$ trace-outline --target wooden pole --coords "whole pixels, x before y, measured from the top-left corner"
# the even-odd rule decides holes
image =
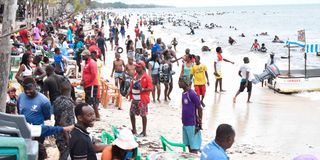
[[[7,93],[6,94],[8,83],[9,78],[10,58],[10,53],[11,49],[10,38],[9,36],[6,36],[0,39],[0,49],[1,47],[0,54],[0,85],[0,112],[5,112],[6,107],[6,103]],[[3,17],[2,30],[2,35],[5,35],[11,32],[14,27],[15,29],[15,23],[17,7],[17,0],[7,0],[9,1],[5,1]]]

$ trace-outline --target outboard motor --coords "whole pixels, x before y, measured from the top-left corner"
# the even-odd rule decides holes
[[[270,78],[274,78],[278,76],[279,74],[280,76],[280,71],[277,66],[273,64],[274,65],[271,65],[267,66],[265,70],[264,69],[263,73],[259,74],[260,75],[254,74],[254,79],[252,81],[253,84],[256,84],[263,81],[264,80]]]

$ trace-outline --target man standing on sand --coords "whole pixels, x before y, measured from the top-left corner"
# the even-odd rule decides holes
[[[82,81],[81,84],[84,88],[85,94],[85,101],[94,108],[96,120],[100,120],[100,115],[98,110],[99,102],[97,97],[98,91],[98,85],[99,85],[97,77],[98,75],[98,71],[97,64],[91,57],[91,53],[87,50],[85,50],[82,52],[83,60],[85,60],[85,65],[83,71]]]
[[[190,79],[192,79],[194,75],[194,87],[195,91],[199,97],[199,99],[201,95],[201,104],[204,108],[205,106],[205,105],[203,101],[205,96],[206,90],[206,83],[209,87],[209,81],[207,71],[207,67],[205,64],[201,64],[200,61],[200,56],[196,56],[195,65],[191,68],[191,72]]]
[[[247,88],[248,96],[247,103],[251,103],[250,99],[251,95],[252,87],[252,82],[251,67],[249,65],[249,58],[247,57],[245,57],[243,58],[244,64],[240,66],[240,69],[238,73],[241,78],[240,87],[235,96],[233,99],[233,103],[236,103],[236,99],[239,94],[244,91],[245,88]]]
[[[112,78],[114,73],[115,84],[118,88],[119,84],[121,84],[121,78],[123,77],[123,73],[125,66],[125,64],[123,60],[121,59],[120,58],[120,54],[116,53],[118,54],[115,54],[116,61],[115,59],[113,62],[113,66],[112,71],[110,76],[111,76]]]
[[[152,81],[151,77],[147,74],[145,70],[146,66],[144,62],[142,61],[141,61],[136,64],[135,63],[136,69],[136,74],[133,79],[131,83],[130,90],[130,99],[132,100],[130,110],[130,116],[132,127],[132,131],[134,135],[138,132],[136,130],[135,115],[141,116],[142,118],[143,130],[139,135],[139,136],[144,137],[147,135],[146,132],[147,123],[148,105],[150,102],[150,93],[153,89]]]
[[[189,152],[197,154],[197,153],[200,149],[202,140],[201,136],[202,122],[202,108],[200,104],[200,100],[196,93],[191,89],[190,88],[190,81],[189,77],[185,76],[183,76],[179,78],[179,87],[183,89],[182,98],[182,108],[183,138],[183,143],[188,146],[189,150]]]
[[[220,125],[219,125],[216,131],[216,135],[215,140],[214,140],[206,145],[205,146],[202,151],[200,160],[229,160],[229,158],[226,153],[226,149],[230,148],[234,142],[235,134],[235,132],[231,125],[227,124],[222,124]]]
[[[125,65],[125,71],[131,78],[134,77],[135,71],[135,65],[133,63],[133,57],[128,57],[128,64]]]
[[[215,92],[218,93],[218,90],[217,89],[219,84],[220,88],[220,92],[224,92],[226,91],[222,89],[222,80],[221,63],[223,61],[228,62],[234,64],[234,62],[228,60],[222,57],[222,51],[221,47],[217,47],[216,50],[217,54],[218,55],[214,56],[214,73],[216,81],[215,84]]]

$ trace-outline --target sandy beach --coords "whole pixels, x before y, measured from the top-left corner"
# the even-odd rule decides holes
[[[179,42],[177,49],[178,58],[183,55],[186,48],[190,48],[192,54],[201,55],[201,62],[207,65],[209,74],[210,84],[207,88],[206,96],[204,101],[206,105],[204,111],[202,137],[202,146],[213,140],[217,126],[222,123],[228,123],[234,127],[236,134],[235,142],[231,148],[227,151],[231,159],[238,160],[288,160],[300,154],[311,154],[320,157],[320,141],[318,137],[320,134],[320,129],[316,127],[319,120],[320,110],[320,93],[318,92],[286,95],[280,94],[258,84],[253,87],[252,99],[253,103],[246,103],[247,92],[242,93],[237,99],[237,103],[233,103],[232,99],[239,87],[240,79],[237,73],[243,57],[248,56],[252,62],[253,68],[253,72],[258,73],[262,72],[264,64],[267,60],[269,54],[255,54],[248,51],[252,40],[254,39],[253,33],[246,41],[250,41],[250,44],[245,44],[236,36],[238,43],[234,46],[230,46],[218,39],[213,39],[204,44],[201,43],[199,38],[175,33],[180,29],[168,25],[163,28],[159,26],[152,27],[156,38],[160,36],[167,45],[175,36]],[[173,77],[174,88],[171,94],[171,102],[164,102],[163,91],[164,86],[162,84],[161,103],[150,103],[149,108],[147,131],[147,137],[138,138],[139,148],[144,160],[147,155],[153,152],[162,151],[162,148],[159,137],[161,135],[172,141],[182,142],[181,101],[181,95],[182,91],[178,86],[178,77],[181,70],[181,60],[179,66],[174,65],[174,69],[176,73]],[[89,129],[90,133],[98,138],[103,130],[111,133],[111,126],[115,126],[120,129],[125,127],[131,129],[129,114],[130,103],[127,99],[123,98],[122,110],[118,110],[112,103],[106,108],[100,107],[101,121],[96,121],[94,127]],[[203,45],[207,45],[214,49],[218,46],[222,46],[224,57],[235,62],[234,65],[227,63],[223,63],[223,85],[226,93],[214,93],[213,60],[213,52],[204,53],[200,51]],[[114,58],[114,51],[110,51],[110,45],[108,42],[108,49],[106,61],[106,65],[103,66],[102,77],[112,82],[113,80],[110,75]],[[59,156],[59,152],[55,145],[54,138],[50,137],[46,141],[47,150],[50,160],[56,160]],[[130,27],[126,34],[134,36],[134,32],[133,26],[139,16],[133,15],[130,20]],[[211,35],[217,35],[227,40],[228,34],[226,34],[222,37],[220,32],[229,33],[227,28],[209,31]],[[137,128],[139,133],[142,129],[141,118],[136,116]],[[234,36],[246,31],[240,29],[239,31],[230,33]],[[124,43],[125,39],[120,38],[120,46],[125,48]],[[148,36],[147,27],[142,27],[141,30]],[[127,62],[126,55],[123,53],[120,57]],[[248,50],[244,50],[242,45],[249,45]],[[260,38],[263,39],[272,39],[272,36]],[[45,123],[53,124],[53,120]],[[274,50],[283,47],[276,46]]]

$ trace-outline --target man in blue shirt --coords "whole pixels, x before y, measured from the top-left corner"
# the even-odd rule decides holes
[[[234,142],[235,134],[235,132],[231,125],[227,124],[222,124],[220,125],[219,125],[216,131],[216,135],[215,140],[214,140],[206,145],[204,147],[202,151],[201,158],[201,160],[229,160],[229,158],[226,153],[226,149],[230,148]]]
[[[44,124],[44,121],[50,119],[51,114],[50,112],[51,106],[50,102],[47,97],[46,98],[43,94],[36,91],[36,85],[34,79],[31,77],[26,77],[23,82],[24,92],[20,94],[18,100],[17,104],[19,112],[19,114],[21,114],[25,116],[28,123],[35,125],[40,125]]]
[[[23,81],[24,92],[20,94],[17,103],[18,110],[20,114],[25,116],[27,122],[33,125],[43,125],[45,120],[51,119],[50,118],[51,114],[50,109],[51,111],[51,106],[50,102],[47,97],[46,98],[43,94],[36,91],[36,85],[35,80],[31,77],[25,77]],[[42,136],[38,138],[35,139],[39,142],[39,154],[38,156],[40,160],[48,158],[47,157],[47,156],[44,145],[43,144],[45,139],[46,138]]]

